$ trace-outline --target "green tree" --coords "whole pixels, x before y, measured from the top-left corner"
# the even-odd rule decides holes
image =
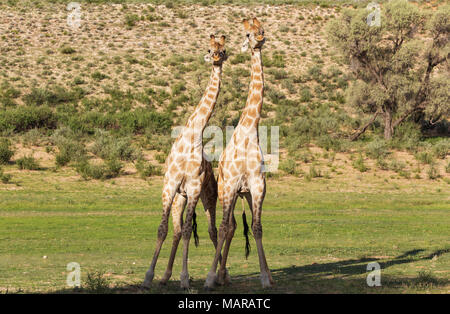
[[[405,0],[388,1],[380,10],[380,26],[373,26],[367,19],[369,13],[368,9],[347,10],[338,18],[328,24],[327,31],[331,43],[339,49],[346,58],[357,80],[348,89],[348,101],[352,105],[371,115],[369,121],[352,136],[353,140],[359,137],[378,117],[382,117],[384,122],[384,136],[386,140],[391,139],[397,126],[406,120],[414,118],[416,122],[424,122],[434,124],[449,115],[449,72],[448,61],[450,49],[449,45],[450,25],[450,5],[443,5],[434,12],[422,12],[414,5]]]

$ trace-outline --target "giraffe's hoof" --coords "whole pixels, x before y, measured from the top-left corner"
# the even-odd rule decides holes
[[[217,275],[216,283],[220,285],[227,285],[231,284],[231,278],[227,269],[226,269],[223,271],[219,270],[218,277]]]
[[[205,282],[204,287],[205,291],[209,291],[213,290],[214,287],[217,279],[215,272],[209,272]]]
[[[273,284],[273,282],[269,276],[268,274],[261,274],[261,282],[262,286],[264,289],[267,288],[271,288]]]
[[[142,288],[149,289],[150,289],[151,285],[151,283],[154,277],[154,273],[153,272],[149,270],[146,274],[145,279],[142,285]]]
[[[230,285],[231,283],[231,277],[227,269],[225,269],[224,284],[226,285]]]
[[[149,290],[151,286],[151,283],[144,281],[141,285],[140,287],[145,290]]]
[[[181,273],[180,278],[180,287],[183,289],[189,289],[190,285],[189,282],[189,274],[187,273]]]

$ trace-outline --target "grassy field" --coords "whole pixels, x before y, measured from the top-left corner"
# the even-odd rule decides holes
[[[270,174],[263,214],[264,243],[267,257],[276,285],[270,290],[261,290],[258,260],[253,239],[251,256],[245,260],[240,201],[236,209],[238,227],[229,258],[232,287],[217,287],[216,293],[450,293],[450,132],[448,119],[426,131],[413,121],[405,121],[388,142],[383,139],[383,123],[379,120],[355,142],[348,138],[371,117],[349,104],[346,93],[355,80],[347,60],[329,43],[325,30],[327,23],[339,17],[343,9],[356,6],[365,7],[369,1],[291,0],[267,0],[265,6],[252,0],[205,0],[195,4],[190,0],[161,1],[153,0],[81,1],[82,21],[80,28],[68,27],[67,1],[57,0],[24,1],[0,0],[0,293],[38,292],[42,293],[99,292],[124,293],[145,293],[139,287],[152,257],[161,213],[162,166],[171,146],[170,132],[174,126],[183,125],[202,95],[210,73],[210,65],[204,62],[203,55],[207,52],[210,34],[225,35],[228,59],[224,64],[220,96],[209,124],[221,127],[236,125],[247,97],[250,74],[250,56],[239,51],[243,38],[242,19],[257,16],[263,23],[267,40],[263,52],[265,95],[261,121],[263,125],[280,127],[280,171]],[[172,279],[166,287],[159,287],[158,282],[165,270],[171,243],[171,230],[161,253],[151,293],[200,293],[215,252],[207,234],[206,220],[200,204],[197,211],[201,246],[191,248],[189,259],[192,290],[180,291],[181,253],[177,257]],[[74,290],[66,286],[67,266],[71,261],[81,264],[82,288]],[[375,261],[381,265],[381,287],[367,287],[367,264]],[[445,1],[413,1],[421,8],[433,11]],[[218,206],[219,223],[222,209]]]
[[[238,229],[230,251],[229,268],[232,278],[232,287],[218,287],[217,292],[257,293],[262,292],[289,293],[450,293],[449,195],[447,183],[399,179],[389,183],[373,174],[366,174],[358,180],[340,180],[316,179],[310,182],[292,177],[268,180],[268,191],[263,214],[264,242],[268,260],[276,285],[273,289],[264,291],[260,287],[257,253],[253,249],[247,261],[244,256],[244,239],[242,235],[241,206],[239,202],[236,210]],[[146,181],[130,175],[111,181],[83,181],[72,171],[57,172],[43,170],[14,172],[14,184],[0,186],[0,289],[1,293],[24,292],[75,292],[66,286],[67,264],[74,261],[81,265],[83,292],[142,292],[139,287],[152,256],[161,209],[160,204],[161,179],[157,177]],[[205,216],[199,206],[197,211],[201,243],[199,247],[191,249],[189,259],[192,288],[188,293],[200,293],[212,259],[213,249],[208,237]],[[173,278],[166,287],[159,287],[158,281],[164,272],[171,244],[170,232],[158,263],[156,276],[151,293],[180,293],[178,274],[181,270],[181,253],[177,256]],[[366,286],[367,264],[376,260],[381,266],[381,287]]]

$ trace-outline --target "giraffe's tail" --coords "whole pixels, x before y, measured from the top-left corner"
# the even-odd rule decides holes
[[[196,215],[195,209],[194,208],[193,219],[193,223],[192,227],[194,238],[196,248],[199,244],[199,237],[197,232],[197,228]]]
[[[248,237],[249,232],[249,228],[246,217],[244,202],[243,198],[242,200],[243,210],[242,216],[244,229],[243,233],[245,237],[246,241],[245,250],[245,255],[246,259],[247,259],[250,253],[251,248],[249,240],[249,235]]]

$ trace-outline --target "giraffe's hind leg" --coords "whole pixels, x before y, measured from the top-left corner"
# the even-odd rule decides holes
[[[218,262],[220,262],[220,266],[218,276],[218,283],[223,285],[224,284],[229,284],[231,280],[229,275],[226,270],[226,264],[229,251],[231,244],[236,228],[236,221],[234,215],[234,209],[236,201],[236,197],[235,196],[231,203],[231,207],[229,210],[228,228],[227,229],[225,243],[223,250],[222,260]]]
[[[217,249],[217,240],[216,215],[217,202],[218,194],[217,183],[212,170],[211,164],[209,162],[209,168],[208,174],[205,179],[204,185],[201,192],[200,197],[202,201],[207,219],[208,225],[208,230],[210,238],[213,243],[215,249]],[[226,270],[227,281],[229,281],[229,276],[227,270]],[[222,259],[222,253],[219,256],[219,264]]]
[[[175,257],[176,253],[181,237],[182,233],[183,219],[183,214],[186,204],[186,198],[181,195],[177,193],[174,199],[172,207],[173,230],[174,230],[173,240],[171,253],[169,259],[168,265],[165,273],[160,283],[163,285],[167,283],[171,276]]]
[[[163,191],[163,213],[160,225],[159,225],[157,237],[157,241],[154,254],[151,265],[146,273],[144,282],[142,287],[149,288],[154,277],[154,273],[156,265],[162,245],[167,235],[168,229],[168,221],[172,203],[179,185],[175,185],[165,184]]]
[[[214,177],[212,170],[211,164],[209,162],[207,165],[207,171],[200,195],[200,198],[204,207],[205,213],[207,218],[208,226],[208,230],[210,238],[213,243],[215,248],[217,248],[217,239],[216,216],[216,209],[218,193],[217,187],[217,183]]]
[[[186,214],[186,218],[184,223],[182,227],[183,249],[183,264],[182,271],[180,277],[180,284],[181,288],[188,289],[189,287],[188,260],[189,244],[193,228],[192,223],[196,205],[200,197],[201,187],[201,179],[199,178],[191,181],[187,186],[187,197]]]
[[[255,178],[255,182],[251,185],[251,197],[250,199],[252,203],[251,207],[252,211],[252,230],[256,243],[258,253],[260,268],[262,288],[267,288],[271,287],[274,283],[267,263],[263,247],[262,240],[262,226],[261,222],[262,206],[265,194],[265,185],[264,178]]]

